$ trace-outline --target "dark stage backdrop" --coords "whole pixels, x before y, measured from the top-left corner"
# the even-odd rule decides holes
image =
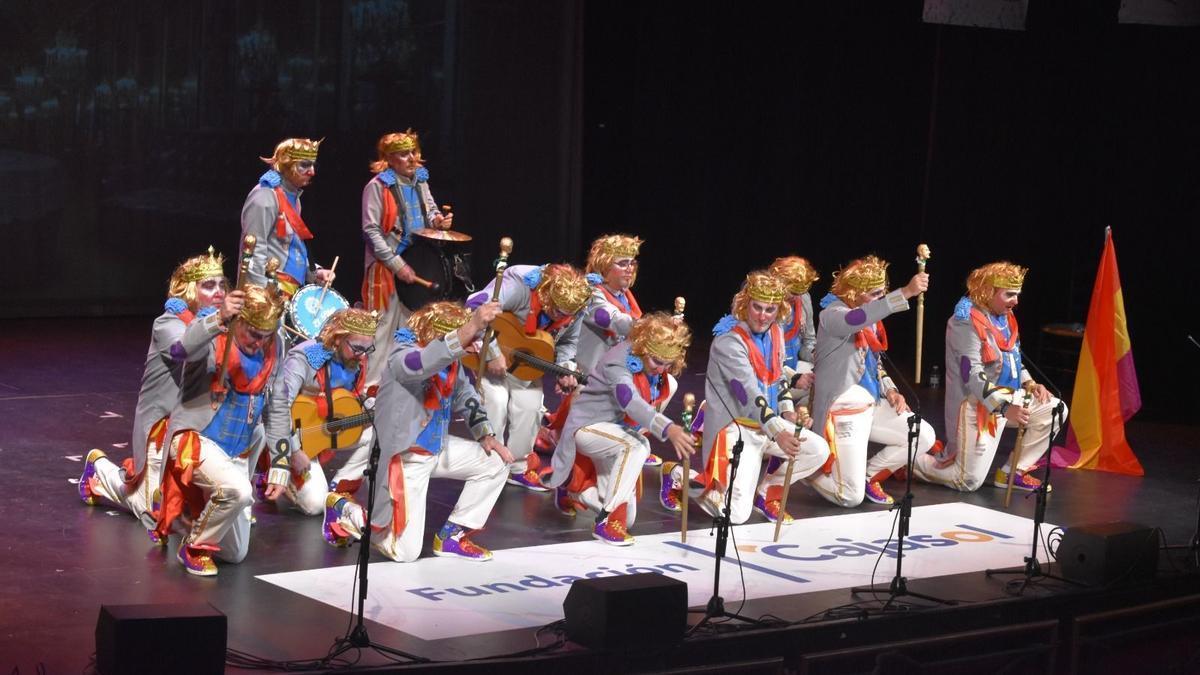
[[[872,250],[893,262],[893,284],[908,279],[917,242],[930,243],[934,285],[927,302],[925,363],[941,363],[943,326],[970,267],[1005,257],[1032,267],[1019,313],[1028,352],[1070,367],[1072,343],[1043,338],[1039,328],[1049,322],[1083,321],[1106,225],[1114,227],[1135,354],[1148,413],[1182,417],[1196,405],[1197,356],[1183,336],[1198,332],[1195,259],[1200,145],[1200,35],[1193,29],[1116,25],[1114,3],[1030,3],[1030,30],[1019,32],[924,25],[919,0],[788,4],[460,0],[323,0],[171,3],[10,0],[0,4],[0,23],[11,28],[0,43],[0,226],[7,236],[2,316],[154,313],[174,262],[212,243],[230,255],[236,248],[240,204],[264,166],[257,159],[287,135],[325,137],[316,179],[303,198],[315,260],[327,264],[340,254],[338,290],[356,300],[363,259],[358,226],[359,198],[378,135],[411,126],[421,132],[436,197],[455,206],[457,228],[472,234],[479,282],[502,234],[516,238],[515,262],[580,261],[591,238],[606,231],[629,231],[647,238],[638,288],[643,307],[668,308],[674,295],[688,296],[690,323],[703,335],[721,314],[745,272],[787,252],[807,255],[823,273],[814,290],[819,300],[838,265]],[[913,311],[889,320],[894,356],[906,366],[912,359]]]

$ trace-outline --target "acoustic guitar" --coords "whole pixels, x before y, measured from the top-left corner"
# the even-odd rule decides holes
[[[335,389],[332,393],[332,421],[319,415],[317,397],[299,394],[292,406],[293,429],[299,436],[301,448],[310,459],[327,450],[338,450],[355,446],[360,440],[364,427],[372,422],[374,410],[366,410],[354,394],[344,389]]]
[[[582,385],[587,383],[587,376],[577,371],[557,365],[554,361],[555,357],[555,345],[553,337],[545,331],[539,329],[531,336],[526,334],[524,322],[511,312],[503,312],[492,321],[491,326],[494,331],[496,343],[508,363],[508,372],[518,379],[530,381],[539,380],[546,372],[558,376],[572,375]],[[464,364],[473,370],[479,371],[479,354],[469,353],[463,357]]]

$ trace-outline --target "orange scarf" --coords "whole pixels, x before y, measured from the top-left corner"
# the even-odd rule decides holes
[[[264,348],[265,356],[263,364],[257,375],[253,378],[248,378],[241,365],[240,350],[236,345],[228,349],[229,363],[227,370],[230,382],[237,393],[256,395],[262,392],[273,370],[277,357],[277,351],[273,339]],[[214,348],[217,354],[216,365],[219,370],[226,352],[226,342],[230,339],[228,334],[221,334],[214,340]],[[223,393],[227,390],[224,382],[218,382],[215,372],[209,389],[215,393]]]
[[[530,308],[525,321],[525,334],[530,336],[534,335],[539,328],[538,323],[538,318],[542,312],[542,304],[539,296],[535,289],[530,289]],[[547,326],[544,330],[552,335],[557,331],[568,324],[575,318],[574,315],[566,315]]]
[[[1004,352],[1012,351],[1018,341],[1019,331],[1015,316],[1011,311],[1007,315],[1007,322],[1010,335],[1006,340],[1001,332],[982,311],[972,305],[970,316],[973,327],[981,342],[981,360],[986,363],[995,362],[999,357],[987,339],[987,335],[991,335],[999,349]]]
[[[290,224],[294,232],[303,240],[308,240],[314,237],[300,216],[291,205],[282,188],[276,186],[274,190],[280,211],[275,224],[275,233],[278,238],[285,239],[287,235],[287,226]]]
[[[782,376],[782,331],[777,324],[772,324],[771,330],[772,345],[769,365],[765,362],[764,357],[754,340],[742,326],[736,326],[732,329],[741,339],[745,345],[749,354],[752,367],[758,380],[768,386],[778,381]]]
[[[875,323],[874,330],[867,328],[859,330],[855,337],[855,346],[858,348],[868,348],[875,352],[887,351],[888,347],[888,339],[887,334],[882,321]]]

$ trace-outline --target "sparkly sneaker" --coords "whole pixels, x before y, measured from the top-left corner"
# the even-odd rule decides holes
[[[777,521],[781,508],[781,504],[780,500],[767,500],[761,495],[756,494],[754,501],[754,509],[766,518],[769,522],[773,523]],[[785,511],[783,513],[783,525],[790,525],[793,521],[792,516]]]
[[[1037,490],[1041,485],[1041,481],[1027,472],[1018,471],[1015,476],[1013,482],[1013,489],[1031,492]],[[1007,489],[1008,474],[1002,468],[996,470],[994,477],[993,485],[998,488]],[[1051,492],[1051,486],[1047,486],[1047,492]]]
[[[558,511],[565,516],[572,518],[576,517],[577,513],[574,500],[570,496],[566,486],[555,487],[555,505]]]
[[[344,495],[336,492],[332,492],[327,495],[325,512],[322,530],[325,541],[330,545],[336,548],[343,548],[350,544],[350,535],[338,522],[348,498]]]
[[[595,525],[593,532],[593,537],[608,544],[616,546],[628,546],[634,544],[634,538],[627,532],[623,523],[618,520],[606,519]]]
[[[181,543],[177,553],[177,558],[189,574],[200,576],[215,576],[219,573],[217,567],[208,551],[187,546]]]
[[[866,499],[876,504],[887,505],[893,504],[894,500],[883,488],[880,481],[869,481],[865,488],[865,495]]]
[[[85,461],[83,471],[80,477],[78,484],[79,495],[84,504],[91,506],[97,505],[100,501],[100,497],[92,487],[97,480],[95,462],[107,456],[101,449],[91,449],[87,455]]]
[[[535,470],[528,469],[522,473],[510,473],[506,483],[510,484],[520,486],[535,492],[546,492],[550,489],[542,484],[538,474]]]
[[[644,466],[648,466],[653,467],[660,466],[664,463],[661,457],[652,453],[648,455],[645,461]]]
[[[450,557],[479,562],[491,560],[493,556],[491,551],[470,541],[467,530],[448,522],[443,527],[434,537],[432,549],[435,556],[444,557]]]
[[[675,486],[675,482],[673,478],[672,473],[677,464],[676,462],[665,462],[661,465],[660,474],[660,490],[659,495],[660,503],[667,511],[678,512],[681,510],[681,490]]]

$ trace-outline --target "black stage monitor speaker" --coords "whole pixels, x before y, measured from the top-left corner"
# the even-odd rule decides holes
[[[1093,586],[1130,583],[1151,580],[1156,576],[1158,562],[1159,538],[1155,529],[1128,522],[1112,522],[1067,528],[1056,553],[1063,576],[1070,580]]]
[[[656,644],[682,640],[687,621],[687,583],[656,573],[640,573],[627,575],[578,580],[573,582],[563,605],[567,634],[572,641],[593,648],[630,647],[646,643],[647,638]]]
[[[227,631],[227,617],[207,603],[193,604],[167,604],[101,605],[96,628],[96,664],[99,675],[151,674],[163,673],[196,675],[224,673]]]

